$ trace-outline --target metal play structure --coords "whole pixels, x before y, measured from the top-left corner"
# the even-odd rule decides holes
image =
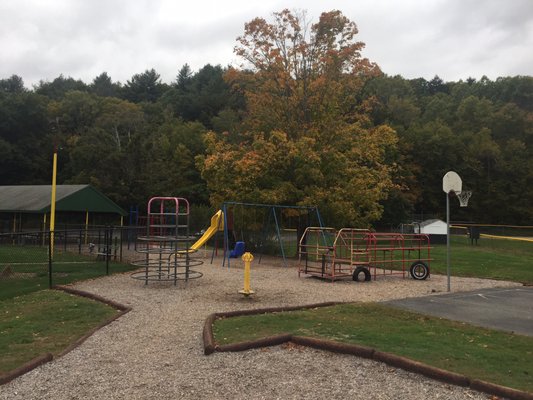
[[[282,220],[292,218],[287,215],[292,215],[293,222],[290,231],[297,238],[292,246],[296,257],[298,243],[305,229],[313,223],[323,226],[318,207],[314,206],[302,206],[280,205],[235,202],[224,202],[221,210],[223,218],[221,222],[223,228],[216,229],[224,232],[224,248],[223,267],[227,261],[229,269],[231,258],[235,252],[230,249],[235,241],[235,248],[242,242],[242,251],[254,251],[259,254],[258,262],[259,264],[267,246],[273,244],[279,249],[278,253],[283,259],[283,264],[287,267],[287,252],[289,248],[289,230]],[[237,240],[240,233],[241,241]]]
[[[194,257],[194,253],[199,246],[190,245],[193,238],[189,231],[189,222],[190,210],[189,203],[185,198],[171,197],[154,197],[149,200],[147,208],[147,218],[146,235],[137,237],[136,251],[144,256],[132,263],[144,269],[136,272],[131,275],[133,279],[144,280],[146,285],[150,281],[172,281],[175,286],[178,280],[187,280],[201,277],[202,273],[192,270],[192,267],[203,264],[203,261]]]
[[[343,228],[338,231],[334,228],[308,227],[300,240],[299,253],[299,275],[310,275],[333,281],[351,276],[354,281],[375,279],[382,276],[400,275],[404,278],[410,274],[415,280],[422,280],[427,278],[430,272],[429,267],[431,259],[429,236],[422,234],[379,233],[363,229]]]

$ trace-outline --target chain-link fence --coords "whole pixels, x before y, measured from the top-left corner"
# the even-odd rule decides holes
[[[52,235],[49,231],[0,234],[0,299],[13,297],[38,290],[45,289],[58,284],[65,284],[81,280],[94,278],[112,273],[129,271],[135,268],[129,262],[135,258],[135,242],[139,231],[145,232],[136,228],[100,227],[101,228],[56,230]]]

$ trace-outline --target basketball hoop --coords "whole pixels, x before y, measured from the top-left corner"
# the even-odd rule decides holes
[[[457,192],[455,193],[456,195],[459,200],[461,208],[462,207],[467,207],[470,196],[471,198],[472,192],[472,191],[467,190],[465,191]]]
[[[444,175],[442,183],[443,185],[443,190],[445,193],[456,192],[458,193],[462,191],[462,181],[460,177],[457,173],[453,171],[449,171]]]

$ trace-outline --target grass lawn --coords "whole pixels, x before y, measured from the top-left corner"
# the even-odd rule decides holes
[[[482,238],[478,241],[478,245],[470,245],[468,238],[453,236],[451,242],[451,258],[450,267],[452,276],[476,277],[515,281],[533,285],[533,243],[528,242],[488,238]],[[441,274],[446,274],[446,245],[433,245],[432,252],[431,272]]]
[[[4,373],[21,365],[42,354],[50,352],[55,355],[61,353],[64,349],[91,329],[115,315],[118,311],[107,305],[88,299],[53,290],[43,290],[18,297],[0,301],[0,362],[0,373]]]
[[[381,351],[390,352],[441,368],[476,378],[526,391],[533,392],[533,338],[470,326],[468,324],[430,317],[373,303],[349,304],[310,310],[228,318],[216,321],[214,327],[215,340],[220,344],[234,343],[284,333],[321,338],[369,346]]]
[[[0,245],[0,259],[3,263],[7,261],[17,263],[48,262],[48,250],[47,246],[38,246],[28,245],[24,246],[16,245]],[[60,247],[56,246],[53,259],[58,262],[79,261],[81,256],[74,252],[66,252]]]

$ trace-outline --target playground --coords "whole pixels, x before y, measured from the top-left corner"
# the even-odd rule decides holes
[[[486,395],[466,388],[442,383],[377,362],[352,356],[327,353],[291,344],[240,353],[219,353],[206,358],[203,354],[202,330],[205,319],[213,312],[292,306],[330,302],[363,302],[426,301],[450,290],[449,276],[428,273],[432,259],[428,237],[420,234],[383,234],[352,228],[334,229],[323,226],[318,209],[237,203],[226,203],[212,216],[209,227],[196,237],[190,233],[189,204],[185,198],[151,198],[148,204],[146,232],[137,237],[133,264],[139,268],[133,273],[119,274],[73,284],[75,288],[119,303],[133,310],[99,330],[71,352],[27,373],[2,387],[1,399],[126,398],[303,398],[307,399],[382,398],[427,399],[430,392],[433,398],[462,399],[485,399]],[[462,293],[500,288],[517,289],[521,284],[507,281],[453,276],[452,293]],[[278,258],[262,253],[266,242],[277,251]],[[245,267],[243,261],[253,262],[250,281],[249,264]],[[255,258],[245,252],[254,249]],[[208,250],[205,246],[208,242],[215,245]],[[319,226],[312,226],[311,216]]]
[[[343,228],[339,229],[324,227],[317,207],[286,206],[229,202],[223,203],[222,208],[211,217],[210,225],[198,239],[190,235],[190,205],[187,199],[175,197],[153,197],[148,202],[145,235],[138,236],[135,251],[141,255],[131,263],[143,269],[132,274],[132,278],[144,281],[143,283],[171,281],[176,285],[178,281],[201,278],[203,274],[193,268],[202,265],[205,261],[198,259],[198,251],[213,238],[211,264],[221,244],[222,266],[230,268],[232,259],[238,259],[247,251],[259,252],[259,263],[264,253],[275,250],[282,260],[284,268],[288,266],[289,258],[298,258],[298,275],[309,275],[333,281],[338,279],[351,278],[356,281],[394,275],[409,276],[416,280],[426,280],[430,275],[431,249],[429,236],[422,234],[376,233],[366,229]],[[240,242],[237,238],[237,225],[235,215],[237,207],[241,209]],[[289,215],[288,236],[284,231],[280,222],[284,215]],[[257,224],[257,209],[263,212],[263,224]],[[290,214],[297,217],[297,222],[291,230]],[[313,217],[318,226],[310,226]],[[255,225],[255,231],[249,228]]]
[[[193,267],[203,275],[201,279],[173,282],[151,282],[147,285],[131,278],[129,274],[116,275],[78,283],[75,288],[97,294],[131,307],[132,311],[97,332],[73,351],[22,376],[2,387],[0,399],[81,398],[105,399],[114,398],[188,398],[192,399],[237,398],[304,398],[308,399],[383,398],[427,399],[430,392],[432,398],[463,399],[486,399],[486,395],[464,388],[445,384],[365,359],[304,348],[283,346],[240,353],[217,353],[209,357],[204,356],[201,334],[205,319],[210,313],[244,309],[300,305],[330,301],[382,301],[441,294],[446,291],[446,276],[432,274],[428,280],[403,279],[396,276],[384,277],[368,283],[355,283],[350,279],[329,283],[314,277],[299,278],[296,266],[285,267],[279,258],[264,258],[260,265],[253,261],[251,282],[255,295],[247,298],[238,293],[243,283],[243,262],[234,260],[230,269],[220,267],[222,261],[220,255],[210,264],[210,254],[204,254],[204,264]],[[519,287],[519,284],[482,279],[453,277],[452,288],[455,293],[493,287]]]

